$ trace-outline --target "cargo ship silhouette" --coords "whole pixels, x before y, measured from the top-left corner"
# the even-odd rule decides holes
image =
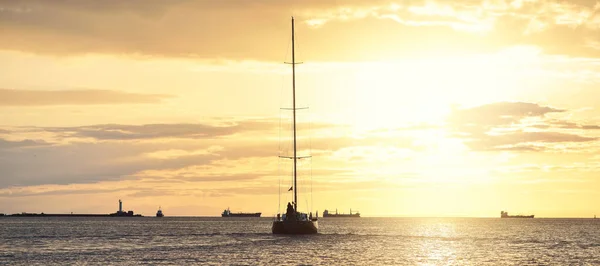
[[[346,217],[353,218],[360,218],[360,213],[358,212],[354,213],[353,214],[351,208],[349,214],[338,213],[337,208],[335,213],[329,213],[329,211],[324,209],[322,217],[338,217],[342,218]]]
[[[253,213],[245,213],[241,212],[237,213],[232,213],[228,208],[222,212],[221,216],[224,217],[259,217],[261,216],[261,212]]]
[[[534,218],[534,215],[509,215],[508,212],[502,211],[501,212],[501,218]]]

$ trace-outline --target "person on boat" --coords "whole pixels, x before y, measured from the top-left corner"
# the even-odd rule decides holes
[[[291,219],[295,218],[295,212],[293,207],[291,203],[288,202],[287,206],[286,215],[286,219]]]

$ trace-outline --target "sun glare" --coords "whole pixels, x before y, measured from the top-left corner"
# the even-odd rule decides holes
[[[423,58],[388,62],[379,62],[361,63],[353,75],[355,107],[353,111],[354,125],[357,130],[370,130],[378,128],[398,127],[406,123],[440,123],[450,111],[452,106],[469,106],[501,100],[511,100],[524,93],[521,80],[524,75],[534,73],[539,67],[539,48],[531,46],[515,46],[494,54],[454,57]]]

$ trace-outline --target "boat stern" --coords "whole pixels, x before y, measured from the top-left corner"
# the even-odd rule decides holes
[[[318,221],[314,220],[314,221],[308,220],[310,221],[285,221],[277,220],[273,222],[272,229],[272,234],[293,234],[291,235],[300,234],[318,234]]]

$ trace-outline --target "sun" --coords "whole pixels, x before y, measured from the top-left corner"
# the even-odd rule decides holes
[[[380,128],[397,127],[409,124],[425,124],[442,122],[454,106],[470,106],[488,102],[505,101],[525,97],[531,93],[524,88],[523,76],[535,74],[540,64],[539,50],[534,47],[510,47],[497,53],[463,56],[409,58],[401,60],[368,62],[357,63],[351,72],[351,87],[347,89],[353,93],[353,105],[349,114],[357,130],[370,130]]]

